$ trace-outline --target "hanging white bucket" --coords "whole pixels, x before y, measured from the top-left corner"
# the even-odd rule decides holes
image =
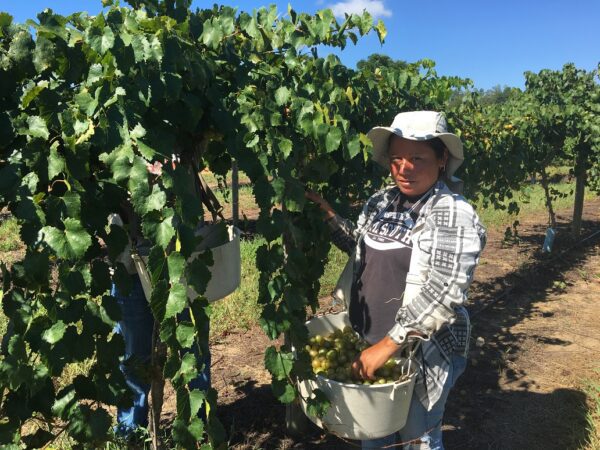
[[[240,285],[241,277],[240,230],[230,225],[227,226],[227,241],[223,243],[222,234],[219,225],[214,226],[208,225],[197,232],[203,239],[197,250],[188,258],[188,263],[197,258],[199,254],[207,249],[211,250],[213,258],[213,265],[209,267],[211,277],[204,295],[210,303],[223,298],[232,293]],[[140,277],[146,298],[150,299],[152,291],[150,278],[146,266],[148,260],[147,256],[132,255],[136,269]],[[196,292],[188,286],[188,295],[190,299],[196,297]]]
[[[399,430],[405,425],[408,414],[416,376],[417,368],[415,364],[405,360],[408,377],[405,381],[376,385],[363,385],[344,383],[331,380],[319,375],[313,380],[305,380],[299,383],[299,389],[301,397],[300,404],[306,416],[318,426],[344,438],[360,440],[375,439],[389,435]],[[347,311],[315,318],[306,323],[310,336],[318,334],[329,334],[337,329],[341,329],[350,324]],[[310,398],[315,388],[320,390],[331,400],[331,406],[322,420],[308,414],[305,398]]]
[[[220,233],[211,232],[216,228],[209,226],[201,228],[199,234],[204,238],[198,248],[199,251],[192,254],[188,262],[192,261],[203,251],[207,249],[211,249],[214,263],[209,269],[211,273],[211,278],[207,286],[204,296],[211,302],[221,299],[235,291],[240,284],[241,278],[240,232],[238,228],[227,225],[228,241],[221,244]],[[190,287],[188,287],[188,297],[192,298],[196,296],[196,292]]]

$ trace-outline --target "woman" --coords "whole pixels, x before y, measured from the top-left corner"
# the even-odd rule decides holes
[[[314,192],[307,193],[308,198],[320,205],[332,229],[332,240],[341,249],[355,255],[351,298],[348,307],[350,320],[354,329],[372,345],[358,356],[352,367],[355,374],[365,379],[374,379],[376,370],[409,341],[422,340],[416,356],[419,368],[407,423],[398,433],[379,439],[362,442],[365,450],[406,442],[405,449],[443,449],[441,427],[444,408],[449,391],[465,368],[470,331],[468,314],[464,307],[466,293],[485,242],[485,231],[473,209],[462,196],[451,191],[448,186],[452,176],[463,160],[462,143],[456,135],[447,132],[446,120],[442,114],[430,111],[398,113],[390,127],[375,127],[368,134],[373,144],[373,159],[391,172],[395,185],[376,193],[366,203],[356,225],[338,216],[327,202]]]

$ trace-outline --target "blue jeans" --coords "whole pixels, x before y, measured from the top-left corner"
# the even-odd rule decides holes
[[[148,424],[148,394],[151,386],[144,369],[150,363],[152,348],[152,337],[154,321],[148,302],[145,297],[140,279],[137,275],[132,275],[132,289],[128,296],[120,295],[114,284],[111,293],[117,300],[121,308],[122,318],[115,328],[115,332],[122,335],[125,343],[125,350],[124,361],[119,365],[133,394],[133,403],[131,407],[123,408],[118,408],[116,433],[126,437],[138,428],[145,428]],[[203,368],[196,379],[191,381],[189,385],[191,389],[206,390],[210,388],[210,353],[202,358]],[[205,414],[202,408],[198,414],[202,418]]]
[[[419,439],[421,443],[404,444],[403,450],[443,450],[442,435],[442,422],[446,401],[450,391],[459,377],[465,370],[467,361],[463,355],[454,354],[451,359],[450,370],[441,397],[433,406],[431,410],[427,411],[420,401],[417,395],[413,394],[406,424],[400,431],[388,436],[372,440],[362,441],[362,450],[368,450],[380,449],[400,443]]]

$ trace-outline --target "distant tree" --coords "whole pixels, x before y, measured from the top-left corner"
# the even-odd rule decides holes
[[[495,104],[503,104],[521,92],[519,88],[504,86],[497,85],[487,90],[479,90],[481,104],[485,106]]]
[[[375,53],[368,56],[367,60],[363,59],[357,62],[357,68],[362,71],[373,71],[377,68],[385,67],[389,69],[394,69],[403,70],[409,67],[409,63],[405,61],[401,60],[395,60],[387,55]]]

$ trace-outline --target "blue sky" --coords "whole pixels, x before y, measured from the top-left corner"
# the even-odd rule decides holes
[[[357,61],[377,52],[410,62],[425,58],[434,60],[439,74],[471,78],[477,88],[488,89],[496,85],[524,87],[523,71],[537,71],[545,68],[560,69],[566,62],[572,62],[580,69],[593,70],[600,61],[600,0],[594,0],[500,0],[443,0],[315,0],[301,1],[289,0],[296,11],[310,13],[329,6],[337,13],[366,9],[385,22],[388,32],[385,44],[381,47],[375,35],[364,38],[355,47],[351,44],[339,55],[345,64],[354,67]],[[62,0],[54,1],[32,0],[0,0],[0,10],[12,14],[19,23],[33,17],[47,6],[62,14],[84,10],[94,14],[101,10],[101,0]],[[213,3],[225,4],[249,11],[263,5],[274,3],[284,14],[287,10],[288,1],[195,0],[194,7],[212,7]]]

